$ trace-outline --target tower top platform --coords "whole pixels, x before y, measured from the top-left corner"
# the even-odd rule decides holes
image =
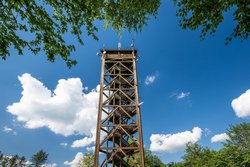
[[[100,50],[103,57],[104,55],[106,59],[107,58],[120,59],[127,58],[136,58],[138,57],[137,52],[137,50],[135,49],[102,49]]]

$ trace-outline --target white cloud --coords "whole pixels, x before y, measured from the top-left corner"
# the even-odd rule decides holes
[[[237,98],[233,100],[231,104],[233,109],[234,109],[235,113],[238,116],[236,117],[241,117],[241,118],[250,116],[250,89],[248,89],[248,90]]]
[[[30,166],[28,165],[32,165],[32,162],[27,160],[25,163],[25,165]]]
[[[63,142],[59,144],[61,145],[59,146],[67,147],[68,145],[68,143],[64,142]]]
[[[191,130],[193,131],[187,131],[181,132],[174,134],[152,134],[150,138],[151,143],[150,146],[150,150],[156,152],[167,152],[171,153],[172,152],[176,152],[180,151],[185,148],[186,144],[189,142],[195,143],[196,142],[201,139],[202,133],[202,129],[199,128],[199,127],[195,127]]]
[[[89,137],[87,137],[87,136],[82,139],[78,140],[76,140],[72,143],[71,147],[76,148],[81,147],[85,147],[95,142],[95,137],[96,131],[94,128],[91,132],[91,136]]]
[[[17,131],[16,133],[12,128],[7,127],[9,126],[4,126],[3,128],[3,132],[8,133],[10,133],[14,135],[17,135]]]
[[[18,122],[23,122],[26,128],[34,129],[36,128],[45,127],[49,128],[52,132],[66,136],[75,134],[88,135],[92,135],[91,131],[96,127],[97,113],[98,109],[97,109],[99,97],[99,85],[93,90],[88,93],[83,93],[84,88],[79,78],[60,79],[54,91],[49,90],[44,84],[33,77],[29,74],[26,73],[18,77],[21,83],[23,89],[22,94],[20,101],[12,104],[7,107],[7,111],[17,117]]]
[[[146,76],[145,83],[146,85],[150,85],[150,84],[154,83],[155,79],[157,78],[159,74],[158,73],[154,75],[150,75]]]
[[[176,97],[177,100],[185,98],[189,96],[190,94],[190,92],[183,92],[179,93]]]
[[[93,153],[95,150],[95,146],[91,146],[93,147],[87,147],[86,150]]]
[[[90,146],[90,145],[95,143],[96,137],[96,129],[92,129],[91,131],[91,135],[85,137],[79,140],[72,141],[74,142],[72,143],[71,147],[76,148]],[[102,141],[105,137],[106,133],[102,133],[101,131],[100,136],[100,140]],[[86,147],[87,151],[89,151],[91,147],[87,147],[87,149]]]
[[[45,164],[41,166],[43,167],[56,167],[58,165],[55,163],[51,164]]]
[[[85,155],[81,152],[78,152],[75,157],[74,160],[73,160],[69,162],[70,161],[66,161],[65,160],[64,165],[68,165],[72,167],[77,167],[79,162],[84,156]]]
[[[205,128],[204,131],[204,135],[207,136],[211,134],[211,130],[207,128]]]
[[[13,129],[6,126],[4,126],[3,129],[4,132],[6,133],[10,133],[14,130]]]
[[[225,133],[220,134],[214,135],[211,139],[212,144],[213,143],[218,142],[223,142],[230,139],[228,135]]]
[[[42,164],[41,167],[55,167],[58,165],[55,163],[51,163],[53,164]],[[24,166],[31,166],[33,163],[31,161],[27,160],[25,161],[24,162]],[[5,156],[3,157],[11,158],[14,156]]]

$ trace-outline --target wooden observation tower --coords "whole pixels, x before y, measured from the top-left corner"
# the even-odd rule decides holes
[[[129,50],[124,50],[120,49],[116,50],[109,50],[101,49],[101,59],[102,63],[101,68],[100,91],[96,138],[94,167],[129,167],[128,158],[137,153],[140,158],[140,162],[136,166],[144,167],[144,158],[143,141],[141,121],[140,110],[140,106],[138,94],[138,88],[136,68],[137,54],[137,50],[133,49]]]

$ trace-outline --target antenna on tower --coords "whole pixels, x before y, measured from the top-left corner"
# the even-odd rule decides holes
[[[133,40],[132,38],[131,47],[134,51],[134,39]]]
[[[118,41],[118,49],[120,50],[122,46],[120,41],[119,43]]]

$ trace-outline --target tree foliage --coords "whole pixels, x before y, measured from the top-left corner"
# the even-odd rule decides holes
[[[19,55],[22,55],[25,48],[28,48],[32,53],[37,54],[42,50],[44,50],[49,61],[54,62],[59,55],[66,63],[68,67],[76,64],[76,60],[70,59],[70,54],[75,50],[75,46],[69,41],[65,41],[65,35],[68,33],[73,34],[77,39],[82,46],[84,42],[82,37],[84,33],[92,37],[97,40],[98,38],[96,34],[98,30],[97,26],[95,25],[96,21],[103,21],[103,27],[107,28],[109,25],[118,32],[124,29],[137,31],[141,31],[142,27],[147,24],[147,20],[152,16],[156,17],[158,9],[162,0],[133,1],[135,0],[86,0],[82,1],[68,0],[61,1],[57,0],[1,0],[0,5],[0,57],[5,60],[10,54],[10,48],[13,47],[17,50]],[[204,39],[207,33],[214,34],[224,18],[224,14],[232,9],[233,12],[233,19],[236,23],[232,33],[227,38],[227,43],[234,38],[240,38],[242,41],[248,38],[250,30],[250,0],[244,0],[236,1],[234,0],[173,0],[178,7],[176,14],[180,19],[180,26],[184,29],[188,29],[195,30],[201,28],[201,38]]]
[[[79,161],[78,166],[79,167],[93,167],[94,165],[94,155],[89,153],[88,154],[84,154],[86,155]]]
[[[206,167],[215,166],[215,162],[213,160],[215,155],[215,151],[213,151],[208,148],[204,148],[197,144],[198,143],[192,144],[194,143],[188,143],[186,149],[185,154],[183,157],[184,163],[185,161],[184,166],[201,167]]]
[[[228,136],[231,139],[226,141],[228,142],[224,143],[225,147],[237,147],[242,151],[247,149],[249,143],[250,137],[250,124],[248,123],[242,123],[238,125],[230,125],[230,127],[227,131]]]
[[[24,163],[26,163],[26,160],[24,156],[21,157],[18,155],[17,154],[13,156],[5,156],[0,150],[0,166],[3,167],[21,167],[28,166]]]
[[[151,151],[149,149],[145,148],[144,149],[144,153],[145,159],[144,157],[145,163],[145,167],[165,167],[166,165],[161,161],[157,155],[153,155]],[[137,167],[137,166],[139,167],[140,161],[140,154],[138,154],[140,153],[136,154],[128,158],[128,162],[130,166]]]
[[[180,26],[184,29],[188,28],[192,30],[197,30],[195,29],[201,28],[201,37],[203,40],[207,33],[214,34],[219,25],[224,19],[224,14],[230,10],[233,10],[233,19],[236,23],[232,33],[225,39],[227,40],[226,44],[234,38],[240,38],[242,41],[248,38],[250,30],[250,0],[238,0],[240,1],[232,0],[174,0],[175,4],[178,6],[178,10],[176,14],[180,19]]]
[[[172,162],[167,165],[169,167],[202,167],[250,167],[250,123],[243,123],[236,125],[231,125],[227,131],[227,135],[231,138],[222,144],[224,147],[217,151],[211,150],[208,148],[204,148],[200,145],[191,143],[187,144],[184,156],[182,157],[182,161],[176,163]]]
[[[47,162],[48,159],[48,155],[45,151],[41,150],[39,151],[32,156],[31,161],[35,166],[35,167],[39,167]]]
[[[158,156],[154,155],[153,155],[151,151],[145,148],[144,147],[145,153],[145,167],[166,167],[166,165],[160,160]],[[92,167],[94,163],[94,155],[92,154],[87,154],[79,161],[78,166],[79,167]],[[139,167],[140,161],[140,157],[139,152],[138,154],[134,154],[134,155],[126,159],[126,160],[130,166],[137,167]]]
[[[5,155],[0,151],[0,166],[3,167],[32,167],[32,166],[36,167],[40,167],[45,165],[48,157],[48,155],[45,151],[41,150],[39,151],[33,155],[31,159],[32,163],[32,165],[24,156],[20,156],[17,154],[13,156],[9,156]]]
[[[227,140],[224,144],[224,148],[220,150],[219,150],[218,154],[219,160],[218,165],[219,163],[221,167],[222,166],[226,163],[231,167],[235,166],[239,166],[246,167],[250,166],[250,124],[248,123],[242,123],[238,125],[230,125],[229,129],[228,129],[227,133],[230,139],[231,140]]]
[[[23,49],[27,47],[32,53],[37,54],[42,48],[45,52],[49,61],[54,62],[57,55],[59,55],[67,64],[70,67],[76,63],[76,61],[70,59],[70,53],[75,50],[75,46],[67,43],[64,39],[64,35],[69,32],[77,37],[80,44],[83,44],[82,34],[85,30],[87,35],[92,37],[97,40],[96,33],[98,30],[94,23],[97,20],[103,20],[105,29],[110,25],[111,25],[113,29],[119,31],[125,28],[129,30],[140,31],[146,23],[150,16],[156,16],[160,4],[160,0],[135,1],[133,0],[84,0],[80,1],[70,0],[65,0],[61,1],[57,0],[4,0],[0,2],[0,56],[5,60],[10,54],[9,50],[12,46],[17,50],[19,55],[23,55]],[[30,38],[26,38],[28,34]]]

